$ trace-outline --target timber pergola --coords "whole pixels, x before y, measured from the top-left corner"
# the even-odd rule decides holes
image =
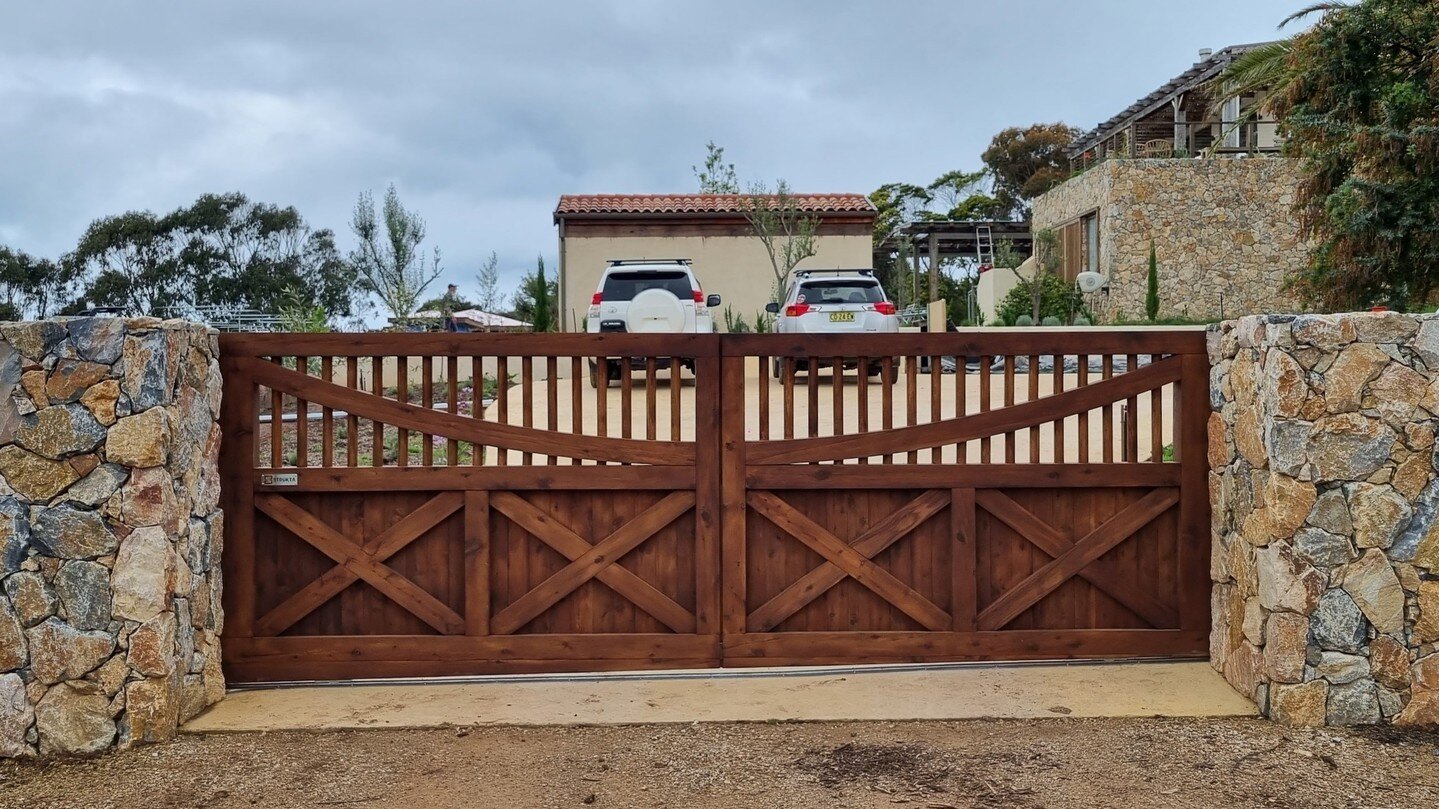
[[[927,257],[931,301],[938,300],[938,275],[936,269],[947,258],[980,258],[980,232],[988,227],[992,245],[1007,240],[1016,252],[1026,256],[1033,253],[1033,240],[1030,223],[1026,221],[988,220],[936,220],[913,222],[902,227],[875,247],[875,266],[888,262],[902,252],[910,255],[915,275],[924,275],[920,260],[922,256]]]

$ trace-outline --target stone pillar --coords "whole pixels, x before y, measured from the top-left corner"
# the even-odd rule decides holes
[[[220,380],[215,337],[203,325],[150,319],[84,318],[0,325],[0,675],[0,757],[93,753],[172,737],[177,726],[223,696],[219,641],[221,623],[219,557],[223,533],[218,474]]]
[[[1236,689],[1253,699],[1265,715],[1296,725],[1426,724],[1439,722],[1439,480],[1436,476],[1435,434],[1439,421],[1439,321],[1434,315],[1360,314],[1247,317],[1209,329],[1212,413],[1209,429],[1213,525],[1211,661]]]

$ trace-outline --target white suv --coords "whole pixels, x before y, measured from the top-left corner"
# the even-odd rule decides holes
[[[643,259],[639,260],[611,260],[603,273],[587,313],[586,328],[587,333],[667,333],[708,334],[714,332],[713,309],[722,303],[719,295],[706,296],[687,259]],[[607,379],[613,381],[619,379],[621,358],[607,358]],[[590,361],[591,381],[598,385],[597,361]],[[645,358],[630,358],[632,368],[644,368]],[[660,361],[660,367],[669,367],[666,359]]]
[[[783,303],[769,303],[765,309],[776,316],[776,332],[784,334],[817,334],[898,333],[899,325],[896,305],[889,301],[880,283],[871,270],[797,271],[786,292]],[[779,379],[781,367],[777,359],[774,364],[774,376]],[[879,365],[866,369],[869,374],[879,374]],[[807,370],[805,361],[797,361],[798,370]]]

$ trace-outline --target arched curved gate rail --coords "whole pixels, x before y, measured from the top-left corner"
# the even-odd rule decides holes
[[[226,543],[226,667],[234,681],[785,664],[1205,654],[1208,623],[1207,367],[1202,331],[1083,329],[854,336],[695,335],[223,335]]]

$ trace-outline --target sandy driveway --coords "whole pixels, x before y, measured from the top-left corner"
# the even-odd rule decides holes
[[[576,433],[574,395],[578,387],[580,407],[579,433],[600,435],[597,415],[604,401],[607,435],[649,438],[646,413],[653,408],[656,438],[669,439],[672,435],[672,413],[678,409],[681,440],[693,440],[695,387],[693,377],[684,371],[676,409],[668,370],[660,370],[652,381],[641,371],[633,372],[627,432],[625,399],[617,382],[604,392],[592,388],[587,379],[559,378],[553,413],[545,385],[536,381],[530,393],[528,407],[523,386],[510,387],[504,406],[506,422],[523,426],[527,412],[530,426]],[[837,409],[832,372],[825,368],[816,377],[815,435],[853,434],[881,429],[884,424],[884,387],[875,376],[867,379],[861,406],[861,386],[854,370],[844,373]],[[752,440],[761,438],[762,389],[768,389],[768,438],[784,438],[785,403],[783,386],[751,358],[745,385],[746,435]],[[920,372],[914,381],[917,425],[954,417],[959,413],[960,389],[954,373],[938,375],[939,401],[936,410],[932,393],[937,378]],[[1040,462],[1079,462],[1080,417],[1074,415],[1064,422],[1065,457],[1056,458],[1055,425],[1040,426],[1037,437]],[[793,406],[793,437],[809,436],[811,405],[807,374],[797,375]],[[1148,395],[1139,396],[1136,403],[1139,461],[1151,459],[1151,405]],[[908,380],[903,376],[891,387],[890,420],[895,427],[911,423],[908,414]],[[980,413],[983,376],[972,371],[962,375],[964,414]],[[1088,420],[1090,462],[1103,461],[1103,411],[1094,410]],[[1173,443],[1172,385],[1161,395],[1162,446]],[[956,462],[957,448],[949,445],[936,452],[921,452],[920,463]],[[992,409],[1005,405],[1003,375],[995,372],[989,379]],[[1031,431],[1025,430],[1015,435],[1015,457],[1021,463],[1030,460]],[[1114,458],[1119,459],[1122,406],[1113,407]],[[1045,371],[1038,380],[1038,397],[1050,396],[1056,386],[1053,375]],[[1015,404],[1030,400],[1029,381],[1020,373],[1013,400]],[[967,444],[967,462],[976,463],[981,459],[980,440]],[[1062,387],[1067,390],[1080,386],[1077,373],[1063,375]],[[998,437],[992,447],[994,461],[1003,461],[1005,445]],[[485,418],[498,420],[501,407],[497,402],[486,411]],[[861,430],[861,410],[867,414],[867,422]]]

